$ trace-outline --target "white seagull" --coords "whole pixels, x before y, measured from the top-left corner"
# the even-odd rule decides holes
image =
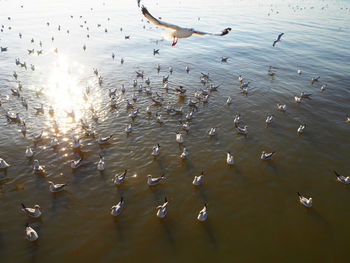
[[[165,203],[164,201],[163,205],[160,205],[156,207],[157,213],[157,217],[162,218],[164,218],[166,215],[168,207],[168,201],[166,197],[165,198]]]
[[[180,155],[180,158],[184,160],[185,159],[188,157],[188,152],[184,146],[183,151]]]
[[[147,175],[147,183],[149,186],[153,186],[159,184],[164,178],[165,180],[165,176],[164,173],[161,177],[153,178],[152,179],[152,175]]]
[[[216,134],[217,127],[213,127],[215,128],[211,128],[209,131],[209,136],[215,136]]]
[[[109,143],[109,142],[113,135],[112,135],[105,137],[99,136],[98,143],[99,144],[101,145]]]
[[[6,169],[10,166],[4,159],[0,158],[0,169]]]
[[[284,104],[277,104],[277,110],[284,112],[287,110],[287,106]]]
[[[126,169],[122,174],[116,174],[114,178],[112,180],[115,185],[119,185],[123,183],[126,177],[127,171]]]
[[[35,205],[34,208],[30,208],[26,207],[23,203],[21,203],[22,209],[21,209],[24,213],[30,217],[35,218],[39,218],[41,215],[42,214],[41,209],[39,205]]]
[[[235,128],[237,133],[239,134],[246,135],[248,134],[248,129],[247,131],[248,126],[246,124],[243,128],[238,126]]]
[[[97,169],[100,171],[104,171],[105,167],[104,157],[100,154],[99,157],[99,161],[97,165]]]
[[[350,182],[350,177],[348,177],[350,176],[346,177],[339,175],[335,170],[334,172],[336,176],[338,181],[343,183],[345,184],[349,184]]]
[[[266,151],[262,151],[261,158],[261,160],[270,160],[275,153],[276,153],[275,151],[270,153],[266,153]]]
[[[160,145],[158,144],[152,148],[152,155],[155,157],[159,155],[160,151]]]
[[[227,156],[226,161],[228,165],[233,165],[234,163],[234,159],[233,155],[229,152],[227,152]]]
[[[223,36],[227,34],[231,31],[230,27],[226,28],[219,33],[211,33],[198,31],[192,28],[185,28],[181,27],[161,21],[152,16],[146,8],[146,7],[142,6],[142,12],[143,14],[149,21],[157,26],[172,30],[173,31],[169,33],[169,35],[173,40],[172,46],[176,45],[179,38],[187,38],[193,35],[193,34],[198,35],[206,35]]]
[[[54,193],[59,192],[65,189],[63,188],[68,185],[66,184],[55,184],[51,181],[48,181],[49,185],[49,188],[50,192]]]
[[[83,159],[83,157],[79,158],[81,159],[76,160],[72,160],[71,163],[71,167],[72,169],[76,169],[81,166]]]
[[[182,144],[184,141],[183,135],[181,133],[177,132],[176,135],[176,142],[179,142],[177,143]]]
[[[312,200],[311,196],[310,198],[307,198],[303,196],[302,196],[298,191],[297,194],[299,198],[300,204],[301,202],[304,206],[309,207],[313,206],[312,205]]]
[[[44,167],[40,165],[38,160],[34,159],[36,160],[34,160],[33,171],[38,174],[42,174],[46,172],[45,171]]]
[[[117,216],[121,213],[124,203],[123,197],[122,196],[119,203],[115,205],[110,208],[111,212],[111,215],[116,217]]]
[[[26,158],[32,158],[34,154],[32,149],[28,146],[27,145],[25,154]]]
[[[32,228],[28,225],[30,224],[26,224],[25,228],[26,238],[28,240],[32,242],[37,240],[39,236],[38,235],[36,231]]]
[[[196,186],[198,186],[202,183],[204,176],[204,171],[202,170],[201,174],[199,176],[195,176],[193,181],[192,184]]]
[[[300,134],[304,133],[306,126],[306,124],[302,124],[304,125],[300,125],[297,130],[297,133]]]
[[[207,218],[207,203],[205,203],[203,208],[199,213],[197,217],[198,220],[201,221],[205,221]]]

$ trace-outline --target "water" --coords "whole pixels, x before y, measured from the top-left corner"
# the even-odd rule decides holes
[[[172,23],[215,32],[229,26],[233,29],[226,37],[194,37],[179,40],[177,46],[171,47],[170,42],[161,39],[163,30],[141,21],[142,15],[134,1],[0,1],[0,24],[5,25],[0,35],[0,46],[8,46],[8,51],[0,54],[1,115],[6,111],[18,112],[27,125],[27,135],[23,137],[19,125],[8,123],[4,115],[0,119],[0,156],[13,166],[0,174],[0,251],[2,262],[114,261],[139,262],[163,261],[168,262],[293,262],[297,261],[344,262],[348,260],[347,246],[349,242],[349,187],[337,182],[332,170],[348,176],[349,143],[348,136],[350,125],[345,122],[349,107],[350,64],[349,41],[349,3],[345,1],[221,1],[144,2],[152,14]],[[134,89],[135,70],[143,70],[150,79],[154,91],[164,94],[164,105],[183,106],[186,113],[190,110],[185,100],[179,100],[173,89],[180,84],[187,88],[188,98],[201,88],[199,72],[209,72],[213,83],[221,85],[217,92],[211,93],[208,104],[201,103],[192,120],[190,132],[184,135],[189,158],[183,162],[178,159],[182,149],[174,140],[182,117],[167,113],[164,107],[152,106],[152,116],[148,117],[144,109],[152,104],[151,97]],[[85,118],[101,136],[114,135],[111,145],[100,147],[92,137],[83,137],[84,165],[73,174],[69,163],[80,156],[71,150],[71,129],[82,135],[79,118]],[[31,137],[44,129],[44,140],[34,148],[35,156],[46,169],[46,178],[32,174],[32,162],[24,157],[26,145],[33,147]],[[133,132],[128,138],[124,131],[131,111],[125,109],[125,100],[135,92],[139,97],[135,105],[141,112],[133,123]],[[20,212],[20,202],[32,206],[37,203],[43,208],[42,220],[30,220]],[[239,112],[250,133],[246,137],[234,133],[233,117]],[[11,89],[19,85],[12,75],[15,70],[23,86],[20,96],[28,99],[28,111],[21,105],[20,99],[11,95]],[[24,226],[28,221],[39,234],[39,240],[34,244],[24,239]],[[163,202],[165,195],[170,201],[167,217],[162,221],[156,217],[155,207]],[[121,195],[125,200],[125,209],[116,220],[110,217],[109,208],[120,200]],[[149,188],[146,183],[147,174],[158,176],[164,173],[167,178],[163,185]],[[68,183],[67,191],[54,195],[48,191],[48,179],[57,183]],[[119,188],[112,186],[112,176],[128,168],[128,179]],[[61,145],[55,150],[48,146],[54,133],[52,128],[54,118],[61,128],[57,136]],[[118,109],[112,110],[109,105],[108,89],[118,88]],[[250,83],[248,96],[241,95],[237,78],[240,73]],[[307,209],[298,202],[297,191],[313,198],[313,208]],[[208,201],[208,221],[197,223],[196,215]],[[302,91],[313,93],[312,98],[297,105],[293,98]],[[162,89],[162,76],[168,75],[168,66],[173,66],[174,73],[169,77],[169,93]],[[191,183],[195,174],[199,175],[203,168],[205,175],[203,185],[195,189]],[[259,158],[262,150],[278,152],[270,162],[262,162]],[[106,169],[101,175],[96,168],[99,153],[105,156]],[[155,161],[151,155],[152,146],[161,143],[161,154]],[[234,154],[235,164],[231,169],[225,163],[227,150]],[[27,49],[40,50],[39,40],[43,43],[43,55],[28,55]],[[264,127],[267,114],[274,114],[276,121],[268,128]],[[298,137],[296,130],[301,123],[307,123],[306,133]],[[92,68],[97,68],[104,80],[100,88]],[[155,112],[162,113],[165,123],[161,127],[155,120]],[[276,111],[276,103],[287,103],[287,113]],[[28,70],[15,66],[16,57],[28,64]],[[280,32],[286,33],[274,49],[271,44]],[[90,104],[100,117],[96,124],[91,118]],[[209,139],[208,130],[217,125],[218,135]],[[45,114],[35,114],[35,108],[44,103]],[[91,90],[87,103],[82,95],[88,85]],[[53,119],[47,112],[51,104],[56,111]],[[76,123],[65,114],[75,110]],[[225,104],[228,95],[234,100],[230,107]],[[319,75],[320,81],[311,85],[311,78]],[[160,55],[153,56],[153,48],[160,48]],[[328,83],[327,91],[321,93],[320,86]],[[121,83],[128,89],[124,95],[120,91]],[[229,57],[227,64],[221,62],[221,56]],[[189,75],[184,71],[187,64],[191,69]],[[156,67],[159,63],[162,70],[157,74]],[[275,75],[268,75],[270,66]],[[30,64],[35,65],[35,71],[30,70]],[[124,35],[130,35],[130,40],[125,40]]]

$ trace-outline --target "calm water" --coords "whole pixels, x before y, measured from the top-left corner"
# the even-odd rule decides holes
[[[0,248],[1,262],[113,262],[118,261],[132,262],[264,262],[345,262],[349,260],[350,188],[336,181],[332,169],[349,176],[349,139],[350,124],[346,123],[346,114],[350,112],[350,51],[350,4],[346,1],[177,1],[171,3],[147,1],[143,2],[154,15],[172,23],[214,32],[230,26],[233,32],[223,38],[194,36],[188,39],[180,39],[177,46],[171,47],[170,42],[161,39],[163,30],[146,23],[135,1],[1,1],[0,6],[0,24],[5,25],[0,35],[0,46],[8,46],[8,51],[0,54],[0,94],[2,102],[0,124],[0,156],[13,166],[0,174]],[[165,105],[182,106],[188,113],[187,99],[201,89],[200,72],[209,72],[213,84],[222,84],[217,92],[211,93],[208,104],[201,103],[191,122],[190,132],[184,136],[189,158],[182,163],[178,157],[182,150],[175,141],[175,134],[183,117],[166,112]],[[112,143],[101,148],[92,137],[83,137],[84,165],[73,174],[69,161],[79,157],[71,148],[71,128],[78,134],[83,134],[78,121],[82,116],[101,136],[114,135]],[[151,96],[138,92],[132,85],[136,70],[141,70],[150,78],[152,89],[165,97],[163,107],[152,106],[152,115],[148,118],[145,108],[152,105]],[[36,158],[46,167],[46,178],[32,174],[32,162],[24,157],[26,145],[33,147],[32,136],[43,130],[45,139],[34,148]],[[129,137],[124,134],[125,125],[131,122],[125,100],[135,92],[139,96],[135,106],[141,111],[133,123],[133,131]],[[19,211],[21,201],[30,206],[38,203],[44,209],[41,220],[29,219]],[[4,115],[6,110],[16,113],[27,123],[27,134],[23,137],[19,125],[8,123]],[[233,117],[239,113],[250,131],[247,138],[234,133]],[[39,240],[34,244],[24,239],[24,226],[28,221],[39,234]],[[163,202],[164,196],[170,199],[168,215],[164,220],[157,219],[155,207]],[[109,208],[119,201],[121,195],[125,200],[125,209],[115,221],[110,215]],[[48,191],[48,179],[58,183],[68,182],[67,191],[54,195]],[[163,185],[149,188],[146,183],[147,174],[158,176],[164,173],[167,178]],[[117,189],[110,180],[123,169],[129,169],[127,181]],[[55,150],[50,147],[53,119],[59,124],[59,147]],[[19,80],[22,84],[21,97],[28,99],[28,111],[21,104],[20,98],[12,96],[10,88],[17,88]],[[113,110],[109,105],[108,89],[118,88],[118,108]],[[297,191],[313,198],[313,208],[307,209],[298,202]],[[241,94],[237,78],[240,73],[250,83],[248,96]],[[204,202],[208,202],[208,220],[202,224],[197,221],[196,217]],[[205,172],[204,183],[196,189],[190,182],[203,168]],[[297,105],[293,98],[302,91],[313,93],[312,98]],[[271,162],[262,162],[259,157],[262,150],[278,152]],[[173,89],[181,84],[188,89],[186,100],[180,100]],[[101,175],[96,168],[99,153],[105,156],[106,169]],[[175,70],[169,78],[169,93],[163,89],[162,76],[168,75],[169,65]],[[155,161],[151,155],[151,149],[156,143],[161,143],[161,154]],[[227,150],[234,154],[235,164],[231,169],[225,163]],[[276,120],[269,128],[264,128],[267,114],[274,114]],[[29,55],[27,49],[41,50],[38,41],[42,41],[43,55]],[[301,123],[307,123],[306,133],[298,137],[296,130]],[[162,113],[165,122],[161,127],[155,120],[155,112]],[[92,68],[97,68],[104,80],[100,87]],[[271,44],[280,32],[286,33],[274,49]],[[276,103],[287,104],[287,110],[284,114],[276,110]],[[217,125],[218,135],[209,139],[208,130]],[[100,118],[96,123],[91,118],[91,104]],[[66,111],[75,110],[76,122],[66,116]],[[35,108],[44,103],[45,114],[36,114]],[[27,63],[27,70],[16,65],[15,58]],[[91,91],[87,102],[83,98],[83,93],[88,85]],[[47,113],[50,105],[55,109],[54,119]],[[311,85],[311,78],[319,75],[320,81]],[[231,106],[224,104],[230,95],[234,101]],[[326,92],[319,91],[322,84],[328,84]],[[160,48],[160,54],[153,56],[153,48]],[[126,94],[120,92],[121,84],[126,85]],[[221,62],[221,56],[229,57],[227,64]],[[184,70],[187,64],[191,69],[188,75]],[[18,81],[11,75],[17,71]],[[274,76],[268,75],[271,65]],[[35,65],[35,71],[30,70],[30,64]],[[158,63],[162,69],[157,73]]]

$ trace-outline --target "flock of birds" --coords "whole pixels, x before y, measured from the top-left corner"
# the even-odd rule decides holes
[[[125,108],[131,111],[129,115],[131,122],[125,125],[125,134],[131,135],[133,128],[133,122],[139,115],[141,109],[136,108],[136,103],[143,92],[150,97],[153,103],[144,109],[145,116],[151,116],[153,107],[165,107],[166,112],[180,117],[185,116],[185,120],[181,120],[179,128],[175,135],[175,141],[182,147],[186,136],[179,130],[183,130],[187,134],[191,128],[190,124],[201,103],[208,103],[211,94],[221,86],[212,83],[208,73],[201,73],[200,80],[202,88],[191,96],[183,86],[178,86],[174,90],[181,100],[188,96],[187,104],[189,111],[185,112],[184,107],[176,108],[169,104],[164,106],[164,95],[153,91],[150,84],[151,80],[141,71],[136,71],[136,76],[132,84],[135,92],[130,99],[125,100]],[[80,119],[78,127],[82,129],[82,134],[76,134],[74,127],[71,131],[71,144],[73,151],[81,156],[77,159],[71,160],[71,169],[76,170],[84,163],[84,156],[81,151],[81,145],[80,140],[84,137],[97,138],[98,145],[106,145],[112,142],[113,135],[106,136],[98,135],[86,119]],[[176,45],[178,38],[186,38],[192,35],[209,35],[224,36],[230,32],[232,28],[227,28],[216,34],[198,31],[191,28],[184,28],[171,24],[166,23],[152,16],[146,8],[142,6],[140,11],[149,21],[157,26],[172,30],[170,35],[173,40],[172,46]],[[25,157],[33,161],[33,173],[45,176],[45,167],[35,158],[35,150],[28,145],[25,152]],[[22,134],[26,136],[27,129],[26,122],[21,118],[19,113],[15,113],[5,110],[5,117],[9,123],[16,123],[20,125]],[[119,93],[118,89],[109,89],[110,107],[115,108],[122,106],[117,101],[117,96],[125,94],[126,88],[122,85]],[[237,134],[248,136],[248,125],[240,126],[243,118],[238,113],[233,120],[234,128]],[[21,203],[23,213],[32,218],[40,218],[42,214],[41,208],[37,203],[32,209]],[[23,87],[19,80],[17,88],[11,88],[12,95],[20,99],[21,104],[28,110],[28,103],[21,93]],[[110,208],[110,216],[119,217],[124,207],[124,199],[122,196],[119,202]],[[169,203],[165,196],[163,203],[156,207],[156,216],[160,218],[166,217]],[[166,179],[165,175],[158,177],[147,175],[146,183],[151,187],[161,184]],[[64,191],[68,184],[61,184],[48,181],[49,191],[55,194]],[[128,169],[113,176],[112,183],[118,187],[126,180]],[[25,228],[26,238],[30,241],[38,240],[39,236],[34,228],[27,224]],[[307,207],[312,207],[312,198],[305,196],[298,192],[298,197],[301,204]],[[242,94],[248,94],[249,82],[245,82],[243,77],[239,75],[238,80]],[[197,215],[197,220],[205,221],[208,215],[207,202]],[[295,104],[312,97],[310,93],[302,92],[294,97]],[[261,161],[269,161],[275,156],[276,152],[270,152],[262,151],[260,157]],[[204,170],[198,175],[194,176],[192,183],[196,187],[200,186],[204,179]],[[155,159],[161,154],[161,146],[158,142],[150,151],[151,156]],[[163,88],[166,92],[170,89],[168,79],[173,70],[170,66],[168,76],[163,76]],[[34,146],[42,142],[44,130],[32,136]],[[106,166],[104,158],[100,153],[97,165],[97,170],[103,172]],[[226,162],[230,167],[236,163],[232,152],[226,152]],[[350,184],[350,177],[345,177],[334,171],[338,181],[345,184]],[[0,157],[0,169],[6,171],[11,165],[5,160]],[[61,144],[55,134],[50,142],[51,147],[56,148]],[[44,114],[46,109],[41,103],[38,107],[33,107],[36,114]],[[93,69],[100,87],[103,85],[103,79],[97,69]],[[265,122],[267,128],[274,122],[274,115],[267,115]],[[183,147],[179,159],[187,160],[189,153],[187,149]],[[276,104],[276,110],[286,113],[287,109],[286,104]],[[208,136],[212,137],[217,135],[218,127],[211,127],[208,132]],[[158,111],[155,115],[155,121],[161,125],[165,122]],[[296,132],[301,135],[305,132],[307,125],[301,123]],[[98,113],[91,107],[91,119],[95,121],[99,119]],[[27,70],[26,63],[17,58],[16,65]],[[50,105],[47,113],[54,119],[55,109]],[[284,33],[280,33],[273,43],[273,48],[280,41]],[[60,127],[55,120],[52,127],[57,134]],[[75,115],[74,111],[67,112],[67,116],[75,120]],[[87,87],[83,96],[88,98],[90,91],[90,87]],[[320,75],[311,79],[312,84],[320,80]],[[232,104],[232,98],[228,97],[226,101],[227,106]],[[1,47],[1,52],[7,52],[9,47]],[[13,76],[17,82],[19,75],[14,71]],[[153,55],[159,54],[159,49],[153,49]],[[220,62],[227,62],[228,57],[222,57]],[[38,57],[44,51],[41,49],[36,51]],[[321,86],[321,92],[326,90],[327,84]],[[190,68],[186,65],[185,71],[189,74]],[[36,50],[32,49],[27,54],[34,54]],[[31,70],[35,71],[35,65],[30,65]],[[144,83],[139,83],[138,78],[144,79]],[[156,70],[160,72],[160,65],[157,65]],[[345,120],[350,123],[350,115]],[[297,74],[303,74],[299,68]],[[112,60],[116,55],[112,53]],[[0,100],[0,107],[4,107]],[[18,37],[23,38],[20,32]],[[54,53],[59,53],[56,48]],[[42,41],[39,45],[42,49]],[[82,50],[86,50],[85,44]],[[62,30],[59,25],[58,30]],[[126,40],[130,36],[125,36]]]

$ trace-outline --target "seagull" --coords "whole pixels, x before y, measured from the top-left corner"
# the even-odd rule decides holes
[[[295,96],[294,95],[294,99],[296,103],[301,103],[301,97]]]
[[[137,77],[143,78],[144,76],[144,72],[140,72],[136,71],[136,78],[139,78]]]
[[[349,123],[350,123],[350,116],[348,114],[346,117],[346,122]]]
[[[109,142],[113,135],[112,135],[105,137],[99,136],[98,143],[99,144],[101,145],[106,144]]]
[[[326,90],[327,86],[327,84],[323,84],[325,85],[322,85],[320,89],[321,91],[322,92]]]
[[[229,152],[227,152],[227,156],[226,161],[228,165],[233,165],[234,164],[234,160],[233,155]]]
[[[299,68],[297,71],[298,76],[299,75],[301,74],[301,70]]]
[[[81,166],[83,159],[83,157],[82,157],[77,160],[72,160],[71,163],[71,167],[72,169],[76,169]]]
[[[49,185],[49,188],[50,192],[54,193],[59,192],[65,189],[63,188],[68,185],[66,184],[55,184],[51,181],[48,181]]]
[[[153,49],[153,55],[159,54],[159,49]]]
[[[182,144],[184,141],[183,135],[181,133],[177,132],[176,135],[176,142],[179,142],[177,143]]]
[[[160,151],[160,145],[158,144],[152,148],[152,155],[155,157],[159,155]]]
[[[276,153],[275,151],[270,153],[266,153],[265,151],[262,151],[261,158],[261,160],[270,160],[275,153]]]
[[[145,84],[150,85],[150,81],[149,77],[145,80]]]
[[[197,217],[198,220],[203,222],[204,221],[207,219],[207,203],[205,203],[203,208],[199,213]]]
[[[32,241],[30,242],[36,241],[39,237],[37,233],[33,228],[28,225],[30,224],[26,224],[25,229],[26,236],[25,236],[27,240]]]
[[[240,74],[238,77],[238,80],[241,84],[243,82],[243,78]]]
[[[34,208],[28,208],[22,203],[21,202],[22,209],[21,209],[24,213],[30,217],[35,218],[39,218],[41,215],[42,214],[41,209],[39,205],[35,205]]]
[[[126,168],[124,172],[120,174],[116,174],[114,178],[112,180],[115,185],[119,185],[123,183],[126,177],[127,172]]]
[[[239,114],[235,116],[234,121],[235,126],[236,126],[240,123],[241,119],[241,118],[240,114]]]
[[[230,27],[224,29],[224,30],[217,34],[198,31],[192,28],[185,28],[177,26],[172,24],[166,23],[157,19],[150,14],[146,7],[142,6],[142,10],[141,8],[143,14],[149,21],[157,26],[172,30],[172,32],[168,34],[173,40],[172,46],[176,45],[179,38],[187,38],[191,36],[192,34],[199,35],[206,35],[206,34],[210,35],[219,36],[223,36],[227,34],[231,31]]]
[[[34,154],[32,150],[28,145],[26,148],[25,154],[26,158],[32,158]]]
[[[111,212],[112,217],[113,216],[117,216],[121,213],[124,203],[123,197],[122,196],[119,203],[115,205],[110,208]]]
[[[282,33],[278,35],[277,39],[273,42],[272,46],[274,47],[275,46],[277,42],[281,41],[281,37],[285,34],[283,33]]]
[[[250,82],[242,82],[241,85],[242,90],[244,88],[248,88]]]
[[[314,82],[317,82],[320,78],[320,76],[316,76],[318,77],[312,77],[312,81],[311,79],[313,85]]]
[[[226,61],[230,58],[226,57],[222,57],[221,60],[221,62],[228,62]]]
[[[246,124],[243,128],[238,126],[235,128],[237,133],[239,134],[246,135],[248,134],[248,129],[247,131],[248,126]]]
[[[310,93],[306,93],[302,91],[300,95],[301,98],[310,98],[312,94]]]
[[[156,121],[161,124],[164,122],[162,118],[162,115],[161,115],[157,113],[156,114]]]
[[[59,142],[56,136],[54,136],[50,143],[51,147],[55,148],[56,147],[59,145]]]
[[[163,76],[163,83],[164,83],[168,82],[169,76],[168,74],[168,76],[164,77],[166,76]]]
[[[164,218],[166,215],[168,207],[168,201],[166,197],[165,198],[165,203],[164,201],[163,205],[160,205],[156,207],[157,213],[157,217],[162,218]]]
[[[33,139],[32,139],[34,143],[38,143],[41,139],[42,140],[43,131],[42,129],[41,133],[35,136],[36,135],[32,135],[33,137]]]
[[[188,74],[190,70],[189,66],[188,65],[187,67],[186,65],[185,70]]]
[[[38,174],[44,174],[45,172],[44,167],[40,165],[38,160],[36,159],[32,162],[34,162],[33,169],[34,172]]]
[[[173,73],[173,69],[170,65],[169,69],[169,73],[172,74]]]
[[[202,183],[204,176],[204,171],[202,170],[201,174],[199,176],[195,176],[193,181],[192,184],[196,186],[198,186]]]
[[[230,97],[228,97],[226,103],[228,105],[232,104],[232,98]]]
[[[80,148],[81,144],[80,143],[80,138],[73,137],[72,140],[73,138],[72,146],[73,150]]]
[[[97,169],[100,171],[104,171],[105,167],[104,157],[100,154],[99,157],[100,158],[98,163],[97,165]]]
[[[184,146],[183,151],[180,155],[180,159],[184,159],[183,160],[187,158],[188,156],[188,152]]]
[[[306,124],[302,124],[304,125],[300,125],[297,130],[297,133],[300,134],[304,133],[306,126]]]
[[[186,120],[188,120],[188,121],[192,119],[193,118],[194,110],[193,108],[190,113],[189,111],[188,115],[187,113],[186,116]]]
[[[184,123],[183,124],[181,120],[180,123],[181,125],[182,123],[182,129],[186,131],[187,133],[190,129],[190,126],[188,121]]]
[[[6,169],[10,166],[4,159],[0,158],[0,169]]]
[[[277,104],[277,110],[284,112],[286,111],[287,107],[285,104]]]
[[[132,131],[132,125],[131,124],[127,124],[125,130],[125,131],[127,135],[131,133]]]
[[[165,176],[164,173],[161,177],[153,178],[152,179],[152,175],[147,175],[147,183],[149,186],[153,186],[159,184],[164,178],[165,180]]]
[[[335,170],[334,172],[336,176],[338,181],[343,183],[345,184],[349,184],[350,182],[350,177],[348,177],[350,176],[346,177],[339,175]]]
[[[299,198],[300,204],[301,202],[304,206],[309,207],[313,206],[312,205],[312,200],[311,196],[310,198],[307,198],[303,196],[302,196],[298,191],[297,194]]]
[[[209,131],[209,136],[215,136],[216,135],[216,131],[217,127],[213,128],[212,127]]]
[[[274,119],[274,116],[272,115],[268,115],[270,116],[267,116],[265,123],[266,121],[266,127],[268,127],[268,125],[272,123]]]
[[[152,113],[150,106],[147,106],[146,111],[147,114],[149,115],[153,114]]]

